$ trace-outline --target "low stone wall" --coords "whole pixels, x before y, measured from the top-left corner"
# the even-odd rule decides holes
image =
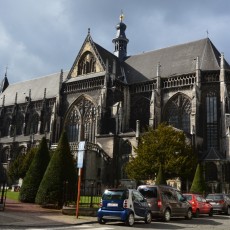
[[[81,208],[80,206],[79,211],[79,216],[87,216],[96,217],[97,215],[98,208]],[[63,206],[62,210],[62,214],[67,215],[76,215],[76,207]]]

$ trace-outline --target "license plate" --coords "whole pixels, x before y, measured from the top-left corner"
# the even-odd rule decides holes
[[[118,203],[109,203],[108,202],[107,207],[118,207]]]

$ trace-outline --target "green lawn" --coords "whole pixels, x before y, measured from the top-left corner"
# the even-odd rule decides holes
[[[6,196],[8,199],[14,200],[18,200],[19,192],[13,192],[10,190],[8,190]]]

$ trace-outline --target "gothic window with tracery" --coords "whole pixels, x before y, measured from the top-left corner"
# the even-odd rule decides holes
[[[90,52],[86,52],[81,58],[78,64],[78,75],[81,75],[93,72],[96,72],[96,61],[94,55]]]
[[[212,147],[216,149],[218,148],[218,120],[217,109],[218,107],[217,102],[218,104],[217,99],[216,92],[213,91],[206,94],[206,124],[207,144],[207,149],[209,149]]]
[[[97,110],[95,106],[91,101],[84,97],[81,97],[80,99],[75,102],[67,116],[66,120],[66,124],[67,128],[68,138],[70,142],[77,142],[81,140],[85,140],[93,143],[95,142],[96,126],[96,114]]]
[[[165,121],[169,122],[167,123],[169,124],[176,128],[180,129],[188,133],[190,133],[190,121],[191,107],[191,103],[189,99],[184,95],[180,94],[177,94],[170,99],[166,105],[165,112]]]

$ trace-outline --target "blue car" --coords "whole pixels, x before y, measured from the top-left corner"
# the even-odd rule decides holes
[[[100,207],[97,214],[99,224],[104,224],[109,221],[119,221],[124,222],[127,226],[132,226],[136,220],[143,220],[147,224],[151,223],[151,211],[145,198],[141,194],[141,193],[134,189],[123,189],[107,189],[102,196]]]

